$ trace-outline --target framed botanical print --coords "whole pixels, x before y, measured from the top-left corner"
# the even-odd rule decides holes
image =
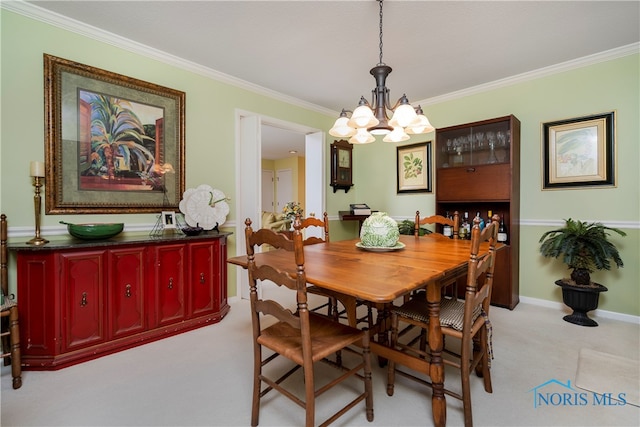
[[[542,124],[543,142],[543,173],[544,177],[543,189],[571,188],[597,186],[615,186],[615,120],[614,111],[600,114],[545,123]]]
[[[431,164],[431,141],[397,147],[397,193],[432,192]]]

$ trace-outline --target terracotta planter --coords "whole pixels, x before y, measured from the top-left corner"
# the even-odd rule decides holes
[[[563,301],[566,305],[572,309],[573,313],[563,317],[565,321],[582,326],[588,326],[593,327],[598,326],[597,322],[591,319],[587,316],[587,312],[596,309],[598,306],[599,297],[600,293],[609,290],[604,286],[597,283],[593,283],[594,287],[585,287],[572,285],[564,280],[557,280],[555,284],[562,287]]]

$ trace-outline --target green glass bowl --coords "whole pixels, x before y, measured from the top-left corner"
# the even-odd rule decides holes
[[[68,223],[61,221],[59,222],[67,225],[68,232],[74,237],[84,240],[94,240],[107,239],[115,236],[122,232],[125,223],[98,223],[76,224]]]

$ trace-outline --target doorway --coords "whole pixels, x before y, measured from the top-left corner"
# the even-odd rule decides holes
[[[237,236],[244,236],[244,218],[259,218],[262,205],[261,164],[262,143],[261,130],[264,125],[273,126],[298,132],[304,137],[306,154],[305,159],[305,204],[308,212],[323,212],[325,208],[325,154],[324,133],[317,129],[260,115],[255,113],[243,111],[236,111],[236,147],[235,166],[236,198],[235,203],[236,215],[236,255],[246,255],[246,248],[244,239]],[[236,277],[236,287],[238,296],[247,299],[249,295],[248,276],[240,273]]]

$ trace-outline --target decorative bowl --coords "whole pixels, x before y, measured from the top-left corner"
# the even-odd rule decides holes
[[[122,232],[125,223],[95,223],[77,224],[67,223],[61,220],[60,223],[67,225],[67,230],[71,236],[84,240],[94,240],[107,239],[115,236]]]
[[[196,236],[202,233],[205,230],[201,227],[185,227],[181,229],[184,234],[188,236]]]
[[[384,212],[374,212],[369,217],[364,220],[360,234],[360,239],[363,246],[368,247],[382,247],[389,248],[395,246],[399,239],[399,232],[398,223]]]

